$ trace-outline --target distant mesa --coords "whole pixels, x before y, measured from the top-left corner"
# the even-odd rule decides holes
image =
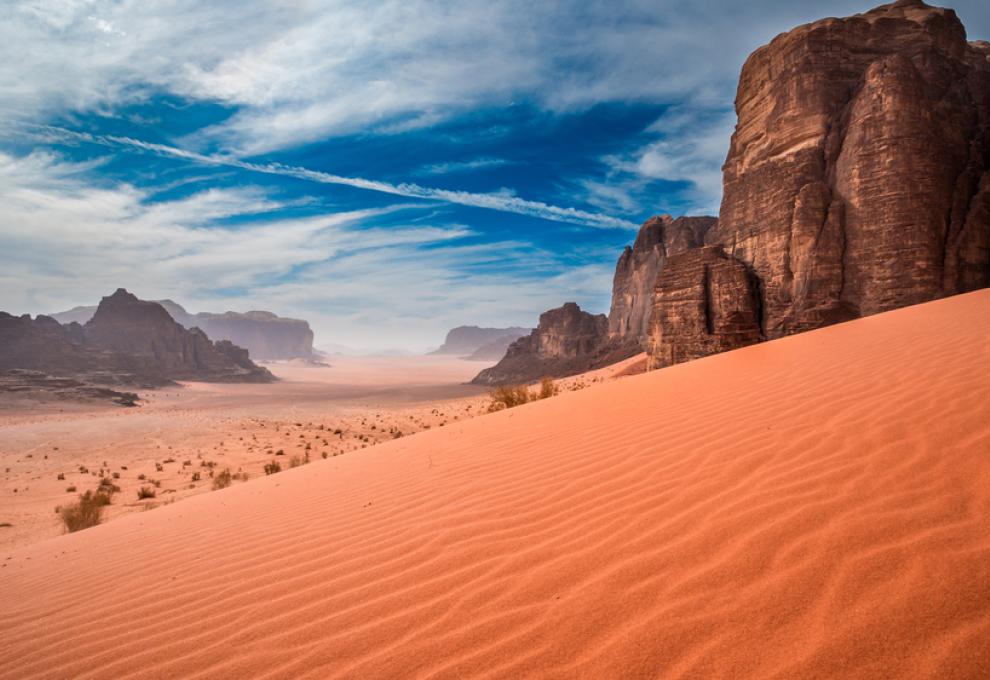
[[[27,378],[40,387],[44,381],[38,374],[76,380],[82,385],[121,386],[152,388],[173,384],[178,380],[218,382],[271,382],[275,378],[268,370],[253,363],[247,350],[224,340],[213,342],[199,328],[187,329],[177,323],[159,303],[141,300],[122,288],[103,298],[92,317],[83,325],[74,321],[63,325],[51,317],[40,315],[33,319],[28,315],[17,317],[0,311],[0,369],[8,379],[3,385],[25,384]]]
[[[476,360],[486,360],[493,361],[501,358],[510,344],[518,338],[530,333],[531,329],[518,327],[498,328],[488,328],[473,326],[461,326],[450,330],[447,334],[445,341],[441,347],[429,354],[434,355],[451,355]]]
[[[746,345],[984,287],[990,284],[990,43],[967,41],[964,27],[952,10],[931,7],[918,0],[904,0],[844,19],[826,19],[798,27],[755,51],[743,66],[736,98],[738,120],[723,171],[723,197],[719,217],[651,218],[617,261],[606,338],[589,339],[587,322],[553,330],[542,323],[528,343],[514,343],[501,363],[478,374],[477,383],[525,381],[570,374],[645,349],[653,369]],[[567,341],[560,334],[579,332]]]
[[[476,384],[491,385],[532,381],[545,375],[550,376],[571,375],[589,370],[601,361],[607,361],[608,347],[608,319],[604,314],[594,315],[582,310],[576,303],[568,302],[559,308],[547,311],[540,316],[538,327],[530,333],[512,342],[503,358],[493,367],[483,370],[472,382]]]
[[[254,360],[262,361],[292,359],[316,359],[317,355],[313,348],[314,333],[306,321],[282,317],[267,311],[261,311],[213,313],[205,312],[190,314],[176,302],[167,299],[155,301],[168,312],[172,319],[187,329],[198,328],[215,340],[227,340],[246,349]],[[61,323],[75,322],[83,324],[89,321],[97,311],[97,306],[79,306],[67,311],[50,315]]]

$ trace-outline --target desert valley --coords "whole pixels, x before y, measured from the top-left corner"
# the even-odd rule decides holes
[[[860,13],[801,24],[753,51],[741,66],[715,216],[655,214],[628,232],[632,244],[608,252],[607,314],[569,295],[591,268],[563,280],[563,297],[524,326],[513,315],[464,316],[424,349],[392,351],[429,313],[411,310],[392,331],[373,330],[376,352],[337,345],[320,317],[287,316],[318,267],[308,260],[268,275],[277,294],[233,312],[188,301],[137,271],[91,299],[72,291],[72,303],[0,315],[0,678],[985,678],[990,670],[990,43],[970,38],[954,10],[902,0]],[[126,145],[208,169],[273,174],[424,200],[487,209],[509,196],[397,185],[189,151],[113,134],[76,133],[71,144]],[[510,197],[508,211],[614,226],[603,217]],[[186,239],[216,228],[222,270],[231,268],[231,207],[196,207],[219,212],[215,226],[193,225]],[[332,233],[337,223],[281,218],[260,242],[277,254],[274,233]],[[386,297],[413,304],[385,272],[404,260],[392,251],[370,270],[386,278]],[[491,281],[501,239],[465,250],[485,252],[478,279]],[[423,301],[454,304],[460,279],[444,275],[441,295],[424,287]],[[191,246],[173,255],[181,280],[202,255]],[[347,309],[341,320],[385,319],[383,309]],[[411,258],[421,270],[444,246],[431,246]],[[162,208],[153,204],[140,228],[158,229]],[[391,241],[427,237],[389,224]],[[335,280],[346,304],[364,289]],[[40,193],[12,191],[11,205]],[[162,242],[184,233],[172,224]]]

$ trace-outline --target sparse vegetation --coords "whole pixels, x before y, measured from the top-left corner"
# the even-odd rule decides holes
[[[141,500],[155,498],[157,494],[155,488],[143,486],[138,489],[137,494],[138,499]]]
[[[510,408],[527,403],[531,400],[531,395],[526,385],[503,385],[496,387],[490,391],[489,395],[492,400],[489,410],[493,411],[505,408]]]
[[[59,507],[58,511],[68,532],[72,532],[98,525],[102,520],[103,508],[111,503],[110,494],[100,491],[94,492],[88,491],[79,496],[76,503]]]
[[[280,472],[282,469],[280,464],[276,461],[273,461],[264,465],[264,471],[266,475],[271,475]]]
[[[544,399],[554,396],[557,392],[557,388],[553,380],[549,377],[544,377],[540,383],[540,388],[537,399]]]
[[[233,476],[229,468],[222,470],[214,476],[212,485],[214,490],[221,489],[228,487],[232,484]]]

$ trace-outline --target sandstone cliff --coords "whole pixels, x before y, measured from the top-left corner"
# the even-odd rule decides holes
[[[761,340],[757,282],[742,262],[725,254],[719,246],[708,246],[699,249],[687,250],[671,256],[657,278],[649,350],[653,366],[666,366],[755,343]]]
[[[653,310],[654,292],[658,275],[669,257],[703,245],[706,233],[715,225],[717,219],[710,217],[683,217],[674,219],[667,215],[652,218],[643,224],[632,247],[626,247],[617,263],[613,283],[612,300],[609,316],[609,339],[616,344],[630,345],[634,353],[646,347],[650,318]]]
[[[794,29],[754,52],[742,69],[736,101],[738,121],[724,168],[724,192],[718,224],[706,238],[746,264],[760,279],[761,328],[769,338],[985,286],[990,276],[990,53],[987,44],[967,43],[965,30],[952,10],[932,8],[916,0],[896,2],[847,19],[826,19]]]
[[[535,381],[546,375],[554,377],[574,374],[590,369],[608,349],[608,318],[603,314],[593,315],[580,309],[577,304],[570,302],[541,314],[537,328],[528,335],[518,339],[509,346],[504,358],[496,365],[483,371],[473,379],[472,383],[489,385]]]

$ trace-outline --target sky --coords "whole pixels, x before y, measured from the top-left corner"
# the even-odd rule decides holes
[[[735,120],[733,102],[739,69],[748,54],[780,32],[825,16],[844,16],[871,8],[869,2],[776,0],[672,2],[661,0],[555,2],[382,0],[378,2],[175,0],[5,0],[0,8],[0,307],[11,313],[50,313],[97,301],[122,286],[144,299],[172,298],[192,312],[263,309],[311,322],[318,346],[342,345],[362,351],[422,351],[440,344],[447,329],[459,325],[534,326],[540,312],[572,300],[592,312],[607,312],[615,260],[643,221],[655,214],[718,214],[720,173]],[[990,39],[990,2],[963,0],[954,4],[972,39]]]

